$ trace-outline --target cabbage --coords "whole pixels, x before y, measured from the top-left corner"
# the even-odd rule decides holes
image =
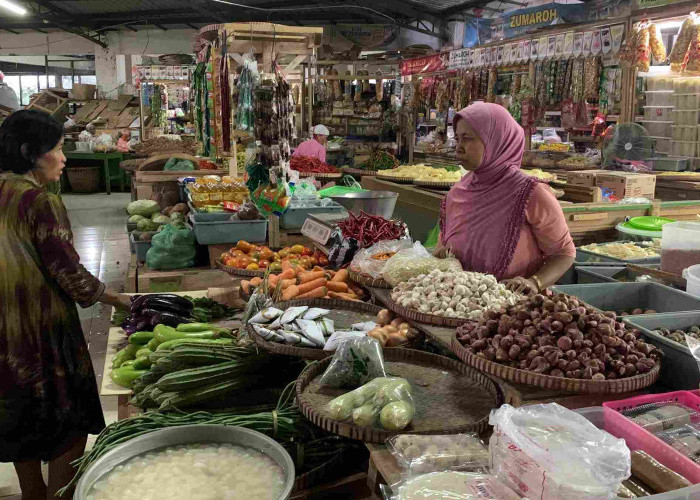
[[[141,220],[145,218],[144,217],[140,215],[134,215],[130,217],[129,216],[128,222],[131,223],[137,223]]]
[[[158,225],[162,225],[170,223],[171,221],[170,217],[162,215],[158,215],[152,218],[152,222]]]
[[[140,200],[129,203],[127,206],[127,212],[131,215],[139,215],[145,217],[150,217],[152,214],[160,212],[160,207],[157,201],[151,200]]]
[[[170,215],[170,219],[174,222],[184,222],[185,220],[184,214],[180,212],[172,212]]]
[[[137,229],[140,231],[155,231],[158,229],[158,225],[149,219],[143,219],[137,222]]]

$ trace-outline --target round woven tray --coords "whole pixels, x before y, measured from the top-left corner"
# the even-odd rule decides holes
[[[390,349],[383,351],[386,371],[390,376],[405,377],[411,384],[416,411],[411,424],[401,431],[391,432],[379,428],[361,427],[350,422],[331,419],[328,410],[328,403],[336,397],[350,391],[341,389],[332,389],[319,386],[318,380],[330,363],[329,359],[310,364],[302,372],[296,383],[296,393],[302,413],[315,424],[326,430],[348,438],[375,443],[384,443],[387,437],[396,434],[449,434],[461,432],[483,432],[488,426],[489,412],[503,403],[503,396],[494,382],[487,376],[459,362],[446,357],[410,349]]]
[[[401,317],[421,323],[429,324],[438,326],[453,327],[457,327],[469,321],[469,319],[463,318],[451,318],[422,313],[413,309],[409,309],[401,306],[389,299],[385,303],[386,307]]]
[[[349,168],[343,168],[342,170],[344,174],[347,174],[360,177],[365,176],[376,176],[378,173],[378,171],[368,170],[353,168],[347,167]]]
[[[455,332],[451,342],[451,349],[464,363],[480,371],[499,378],[522,384],[539,387],[550,390],[574,392],[579,393],[622,393],[640,390],[654,383],[658,378],[660,371],[660,364],[658,364],[649,372],[631,377],[621,379],[597,381],[585,379],[575,379],[545,375],[500,364],[472,354],[458,340]]]
[[[337,179],[342,178],[343,174],[342,172],[334,173],[320,173],[302,172],[298,172],[300,178],[313,177],[319,179]]]
[[[414,183],[416,186],[432,188],[439,189],[450,189],[458,182],[447,182],[429,181],[425,181],[415,180]]]
[[[376,175],[377,179],[393,182],[401,184],[413,184],[414,180],[414,178],[402,177],[388,176],[377,173]]]
[[[348,268],[349,274],[350,279],[356,283],[363,286],[369,287],[384,288],[389,289],[394,288],[387,282],[381,278],[373,278],[366,274],[361,273],[354,271],[350,268]]]
[[[659,172],[655,172],[657,181],[661,180],[685,181],[693,181],[700,182],[700,175],[686,172],[679,172],[667,175],[659,175]]]
[[[231,266],[227,266],[222,263],[217,258],[216,263],[218,268],[230,274],[239,276],[252,277],[264,277],[265,273],[265,270],[252,270],[238,269]]]
[[[299,299],[290,301],[275,303],[274,307],[284,309],[294,306],[306,306],[330,309],[331,313],[327,317],[334,320],[336,329],[340,330],[349,329],[351,324],[374,320],[382,308],[378,306],[361,302],[357,302],[334,299]],[[333,351],[325,351],[320,348],[297,347],[265,340],[257,334],[249,323],[246,327],[251,337],[258,346],[265,350],[276,354],[287,355],[307,359],[320,360],[333,355]]]
[[[595,167],[597,166],[583,165],[575,165],[577,166],[569,165],[562,165],[556,164],[555,168],[554,166],[549,168],[554,168],[566,171],[572,171],[589,170],[597,168]]]
[[[119,163],[119,167],[123,170],[130,172],[133,172],[139,170],[140,165],[145,160],[141,159],[131,159],[129,160],[124,160]]]

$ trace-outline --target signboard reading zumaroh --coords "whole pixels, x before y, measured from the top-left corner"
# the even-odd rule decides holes
[[[503,29],[505,38],[511,38],[525,33],[539,27],[566,22],[573,22],[582,21],[585,16],[585,7],[583,3],[577,4],[567,4],[549,3],[542,5],[518,10],[508,13],[503,16]]]

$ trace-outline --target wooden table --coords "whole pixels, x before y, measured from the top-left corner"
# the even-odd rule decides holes
[[[81,152],[75,151],[63,152],[68,160],[84,160],[102,164],[104,169],[104,175],[107,195],[111,194],[111,180],[118,180],[120,184],[120,190],[124,191],[126,180],[126,173],[119,167],[119,163],[124,160],[124,153],[115,152],[107,153]],[[109,168],[114,165],[114,169]]]

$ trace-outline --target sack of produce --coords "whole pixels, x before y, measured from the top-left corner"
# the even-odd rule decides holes
[[[413,245],[411,241],[406,239],[402,240],[381,241],[368,248],[362,249],[355,254],[350,267],[353,271],[368,275],[375,279],[382,278],[382,274],[385,266],[389,259],[398,252],[402,250],[411,248]]]
[[[420,242],[416,242],[411,248],[404,249],[399,251],[386,262],[382,275],[385,280],[393,286],[417,276],[428,274],[434,270],[446,272],[458,272],[462,271],[461,263],[456,259],[451,257],[443,259],[439,259],[431,255]]]
[[[410,423],[415,412],[410,383],[406,379],[398,377],[378,377],[350,392],[333,399],[329,404],[330,417],[336,420],[344,420],[352,418],[352,422],[359,426],[377,426],[390,431],[397,431],[406,428]]]
[[[391,493],[384,492],[385,497],[389,500],[415,500],[440,498],[444,499],[467,500],[520,500],[520,496],[494,476],[488,474],[451,471],[442,471],[410,476],[391,486]]]
[[[146,258],[147,265],[151,269],[157,270],[164,269],[174,269],[185,268],[194,266],[194,260],[196,252],[194,233],[188,229],[179,229],[171,224],[161,226],[163,229],[152,237],[152,246],[148,251]]]
[[[171,157],[165,164],[163,171],[195,171],[195,166],[191,161],[175,157]]]
[[[422,473],[448,470],[481,471],[488,469],[490,456],[488,450],[481,441],[477,434],[470,433],[468,434],[433,435],[419,435],[405,434],[393,436],[387,440],[387,446],[399,465],[410,473]]]
[[[619,439],[596,427],[584,417],[555,403],[516,407],[506,404],[492,412],[488,422],[495,427],[489,442],[492,463],[492,471],[496,476],[522,496],[547,500],[563,499],[572,500],[587,500],[607,498],[613,499],[622,481],[630,476],[631,470],[630,452],[623,439]]]
[[[378,341],[369,337],[352,338],[343,342],[338,346],[329,366],[322,376],[319,382],[320,386],[356,388],[376,378],[386,376],[382,351]]]
[[[131,202],[127,206],[127,211],[130,216],[138,215],[144,217],[150,218],[154,213],[160,212],[160,207],[157,201],[151,200],[139,200]]]

